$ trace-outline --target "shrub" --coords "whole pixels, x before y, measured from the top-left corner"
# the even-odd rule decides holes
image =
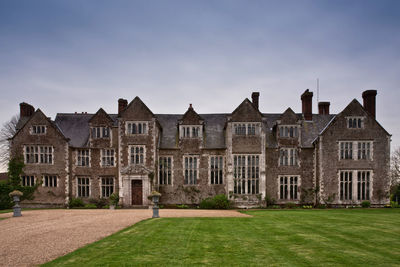
[[[312,205],[303,205],[302,208],[305,209],[312,209],[313,208]]]
[[[183,204],[179,205],[177,205],[175,206],[179,209],[188,209],[189,207],[187,205]]]
[[[85,204],[83,208],[88,209],[97,209],[97,206],[94,204],[86,204],[86,206]]]
[[[105,205],[104,207],[103,205],[103,209],[109,209],[109,205]]]
[[[203,209],[214,209],[215,205],[215,202],[213,198],[207,198],[203,200],[202,200],[199,205],[200,208]]]
[[[110,205],[113,205],[117,207],[119,200],[119,195],[116,193],[114,193],[110,195],[109,199]]]
[[[365,208],[369,208],[371,205],[370,201],[363,201],[361,204],[362,207]]]
[[[324,204],[320,204],[316,207],[319,209],[326,209],[326,205]]]
[[[230,202],[225,194],[219,194],[221,195],[216,195],[214,198],[215,204],[215,208],[218,209],[229,209],[230,207]]]
[[[273,204],[272,209],[279,209],[282,208],[278,205],[274,205]]]
[[[12,199],[9,195],[10,192],[17,190],[23,193],[20,199],[22,201],[26,199],[31,200],[34,198],[34,193],[37,188],[41,185],[37,183],[33,186],[21,186],[21,174],[23,174],[24,162],[22,157],[14,157],[9,161],[8,166],[8,180],[4,181],[0,181],[0,209],[9,209],[14,205]]]
[[[83,201],[81,200],[83,199],[75,198],[71,198],[69,201],[69,207],[72,208],[76,208],[83,207],[85,206]]]
[[[265,197],[265,199],[267,207],[270,206],[274,206],[276,204],[276,200],[274,198],[270,198],[267,194]]]
[[[207,198],[201,201],[199,207],[202,209],[229,209],[231,205],[231,204],[226,195],[222,194],[216,196],[212,198]]]
[[[285,203],[284,207],[290,209],[295,208],[298,206],[294,203],[292,202],[289,202]]]
[[[390,202],[390,207],[393,208],[400,208],[400,206],[397,202],[393,201]]]
[[[6,181],[0,181],[0,210],[3,209],[8,209],[12,207],[13,205],[12,199],[9,196],[9,194],[12,190],[12,186]]]
[[[100,209],[107,205],[108,205],[108,200],[104,198],[98,198],[100,199],[92,198],[90,200],[89,198],[89,203],[92,204],[96,205],[96,207]]]

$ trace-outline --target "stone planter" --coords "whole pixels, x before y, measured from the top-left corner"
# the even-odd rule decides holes
[[[20,200],[20,198],[23,194],[23,193],[17,190],[15,190],[8,195],[11,197],[12,197],[15,204],[13,207],[13,217],[18,217],[22,216],[21,212],[21,208],[19,204]]]
[[[158,195],[153,195],[152,198],[152,202],[156,204],[157,203],[158,205],[159,201],[160,196]]]
[[[161,194],[155,191],[153,191],[151,195],[152,199],[153,204],[154,202],[153,210],[153,214],[152,218],[159,218],[159,206],[158,208],[159,199],[161,195]]]

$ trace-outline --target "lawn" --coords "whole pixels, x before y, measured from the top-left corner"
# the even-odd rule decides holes
[[[400,209],[339,209],[337,210],[279,210],[247,211],[254,217],[244,218],[170,218],[151,219],[138,223],[102,240],[86,246],[45,265],[50,266],[68,265],[73,266],[104,265],[111,266],[150,265],[253,265],[296,266],[324,266],[328,265],[357,266],[400,266]]]
[[[3,209],[5,210],[0,210],[0,215],[2,213],[6,213],[14,211],[11,209]]]

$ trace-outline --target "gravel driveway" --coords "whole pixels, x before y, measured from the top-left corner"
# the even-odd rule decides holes
[[[61,210],[34,210],[22,212],[23,216],[16,218],[12,217],[12,213],[0,214],[0,218],[8,218],[0,221],[0,266],[30,266],[44,263],[71,252],[87,244],[94,242],[140,221],[152,217],[152,210],[134,210],[130,209],[120,210]],[[246,217],[247,215],[231,210],[172,210],[164,209],[160,211],[160,217]]]

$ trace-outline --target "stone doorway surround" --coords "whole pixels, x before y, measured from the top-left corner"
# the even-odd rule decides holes
[[[134,165],[132,166],[128,166],[127,168],[121,169],[119,178],[122,182],[121,184],[121,188],[119,188],[120,202],[125,207],[133,207],[132,202],[132,180],[142,180],[142,204],[139,206],[146,206],[151,205],[151,201],[147,199],[151,192],[151,187],[150,180],[148,174],[152,171],[140,165]]]

